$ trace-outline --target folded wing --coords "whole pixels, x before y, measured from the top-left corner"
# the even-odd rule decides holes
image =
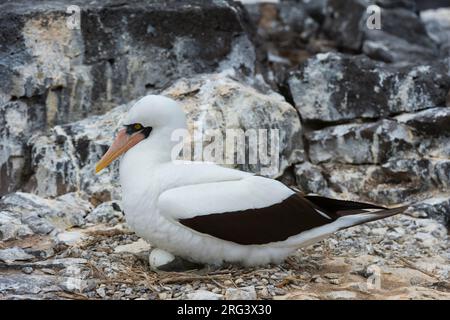
[[[197,232],[221,239],[244,245],[255,245],[283,241],[290,237],[311,229],[331,223],[337,218],[326,209],[321,209],[313,203],[293,191],[278,181],[256,176],[252,176],[240,180],[197,184],[180,187],[168,190],[161,194],[158,205],[161,214]]]

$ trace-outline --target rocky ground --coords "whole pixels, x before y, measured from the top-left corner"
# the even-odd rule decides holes
[[[314,245],[297,251],[282,265],[271,265],[258,268],[244,268],[237,266],[211,267],[184,273],[153,272],[148,267],[148,257],[151,246],[127,229],[123,215],[117,202],[107,202],[93,209],[89,202],[78,198],[79,195],[69,194],[57,201],[66,214],[62,216],[54,204],[26,194],[17,194],[2,200],[1,220],[19,213],[28,217],[21,222],[10,223],[10,230],[2,229],[2,235],[10,238],[0,244],[0,298],[9,299],[230,299],[450,299],[450,255],[447,229],[441,224],[431,219],[415,218],[405,214],[343,231]],[[21,235],[17,239],[13,233]]]
[[[447,234],[450,217],[450,8],[434,8],[431,0],[417,5],[411,0],[355,0],[281,1],[277,3],[245,4],[229,1],[127,1],[48,0],[39,2],[5,0],[0,5],[0,298],[136,299],[203,298],[320,299],[449,298],[449,240]],[[124,113],[135,100],[148,93],[165,94],[179,101],[188,115],[189,129],[219,130],[280,129],[280,152],[275,171],[267,172],[261,163],[236,167],[275,178],[306,193],[392,205],[409,204],[408,214],[344,231],[313,246],[300,250],[281,266],[245,269],[234,266],[201,270],[184,274],[154,273],[147,268],[148,245],[128,230],[120,206],[117,163],[98,175],[93,175],[95,164],[109,145]],[[372,3],[382,7],[382,30],[371,30],[366,27],[366,7]],[[68,4],[81,7],[80,28],[68,28],[66,11]]]

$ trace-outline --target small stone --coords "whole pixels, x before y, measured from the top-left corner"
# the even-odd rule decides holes
[[[325,281],[318,275],[314,275],[311,279],[312,282],[317,283],[324,283]]]
[[[426,247],[430,247],[436,244],[438,240],[428,233],[419,232],[415,234],[415,238],[420,241],[423,246]]]
[[[46,268],[41,268],[43,269],[39,269],[46,274],[52,275],[56,275],[56,271],[52,269]]]
[[[187,294],[186,297],[189,300],[221,300],[223,299],[223,295],[214,293],[206,290],[197,290],[193,292]]]
[[[97,224],[102,223],[114,224],[113,221],[117,222],[123,218],[123,216],[120,205],[113,201],[105,202],[96,207],[86,218],[87,223],[88,222]]]
[[[16,261],[25,261],[30,260],[34,258],[35,257],[25,252],[22,248],[16,247],[11,247],[13,248],[1,249],[0,252],[0,260],[6,263],[12,263]]]
[[[62,232],[57,235],[57,240],[67,245],[73,245],[81,242],[85,236],[80,232],[76,231],[69,231],[65,232]]]
[[[341,284],[341,281],[338,279],[330,279],[329,282],[330,284],[337,285]]]
[[[125,295],[131,295],[133,290],[131,289],[133,288],[127,288],[125,291]]]
[[[386,234],[387,230],[387,228],[383,227],[385,228],[377,228],[371,229],[370,233],[371,235],[380,236],[384,236]]]
[[[31,267],[24,267],[20,270],[24,273],[26,274],[30,274],[35,270]]]
[[[357,297],[356,293],[351,291],[341,290],[343,291],[335,291],[331,292],[326,295],[328,299],[337,300],[341,300],[356,299]]]
[[[225,295],[225,299],[228,300],[254,300],[257,298],[256,291],[254,286],[249,286],[247,287],[242,287],[238,289],[236,288],[230,288],[226,289]]]
[[[114,248],[114,252],[117,253],[127,253],[138,254],[144,251],[147,251],[151,249],[151,247],[149,243],[144,240],[144,239],[140,238],[139,240],[125,245],[120,245]]]
[[[105,287],[101,287],[96,290],[96,291],[98,295],[102,298],[105,298],[106,296],[106,292]]]
[[[327,273],[322,276],[328,279],[338,279],[342,276],[340,274],[336,273]]]

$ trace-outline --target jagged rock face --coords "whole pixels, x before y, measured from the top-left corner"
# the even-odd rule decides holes
[[[252,164],[247,161],[234,167],[272,177],[276,177],[282,174],[285,169],[292,164],[304,160],[304,154],[301,124],[295,109],[285,101],[282,96],[266,89],[263,93],[247,85],[243,84],[219,74],[202,76],[192,79],[183,79],[177,82],[163,93],[181,102],[184,109],[188,116],[188,125],[192,132],[199,124],[204,132],[223,132],[226,141],[226,129],[239,129],[250,134],[252,129],[257,134],[264,134],[263,130],[267,130],[267,147],[274,146],[270,130],[274,129],[279,131],[273,133],[279,135],[279,153],[268,154],[272,160],[273,155],[279,160],[274,161],[268,166],[263,163]],[[256,148],[255,144],[248,142],[246,148]],[[265,142],[258,137],[258,142]],[[252,150],[257,153],[263,150]],[[248,151],[246,157],[250,156]]]
[[[442,57],[450,56],[450,8],[441,8],[434,10],[429,10],[421,12],[421,17],[425,24],[426,29],[431,38],[439,45],[440,53]]]
[[[300,0],[298,1],[282,1],[274,3],[250,3],[245,5],[251,19],[256,28],[256,35],[255,40],[257,48],[258,58],[264,67],[263,72],[267,82],[271,84],[274,89],[282,91],[284,95],[288,95],[288,91],[285,84],[288,71],[292,66],[297,66],[316,53],[330,50],[334,48],[334,43],[321,38],[321,25],[325,17],[325,6],[326,0],[305,1]]]
[[[416,153],[416,149],[417,139],[415,142],[413,131],[405,125],[401,125],[391,120],[382,120],[378,122],[361,125],[357,124],[341,125],[311,132],[306,136],[309,143],[309,150],[310,160],[314,163],[331,162],[354,164],[374,164],[383,163],[394,157],[406,157]]]
[[[415,1],[389,1],[355,0],[344,1],[330,0],[326,6],[326,16],[323,28],[325,35],[336,42],[337,47],[358,52],[363,52],[370,57],[377,60],[402,64],[409,63],[415,63],[425,60],[431,61],[439,56],[438,46],[429,36],[425,27],[419,16],[415,11]],[[368,29],[367,24],[368,16],[373,12],[367,12],[368,5],[378,5],[381,9],[381,29]]]
[[[444,105],[450,86],[449,62],[411,67],[395,67],[374,61],[362,56],[355,56],[333,53],[327,53],[317,55],[309,60],[296,71],[292,73],[288,81],[291,92],[297,108],[304,121],[329,122],[340,122],[358,118],[365,118],[374,119],[404,112],[411,112]]]
[[[33,136],[28,143],[31,150],[31,168],[32,176],[24,187],[27,190],[31,190],[39,195],[54,196],[78,190],[85,190],[91,197],[91,201],[95,204],[119,197],[118,184],[118,162],[111,164],[111,168],[107,168],[104,174],[94,175],[95,164],[106,151],[111,144],[115,135],[116,130],[120,125],[122,117],[132,103],[120,106],[103,115],[91,117],[74,123],[55,127],[47,134]]]
[[[4,272],[0,273],[0,298],[5,299],[59,299],[63,298],[124,299],[241,299],[448,299],[449,295],[440,283],[447,283],[450,274],[447,230],[443,225],[432,219],[416,219],[407,215],[400,215],[341,231],[314,245],[304,248],[293,254],[288,262],[255,271],[244,268],[227,266],[227,276],[223,276],[223,270],[210,268],[192,273],[192,281],[183,276],[183,283],[178,282],[173,274],[151,272],[141,261],[148,260],[149,252],[153,247],[127,230],[116,202],[106,202],[94,209],[83,199],[84,195],[72,193],[52,200],[47,200],[27,193],[15,193],[0,199],[0,229],[2,233],[0,251],[0,263]],[[445,203],[437,201],[424,202],[417,210],[427,210],[426,205],[438,212]],[[295,286],[286,285],[286,277],[297,279]],[[15,219],[14,224],[3,223],[4,219]],[[239,285],[238,289],[230,290],[234,281]]]
[[[413,212],[426,214],[434,217],[445,223],[449,221],[450,213],[448,189],[450,185],[450,159],[448,147],[450,143],[450,135],[447,129],[449,118],[449,107],[427,109],[418,113],[405,114],[376,122],[363,124],[345,124],[308,132],[306,137],[309,148],[309,158],[311,162],[296,165],[297,182],[303,191],[321,194],[334,197],[341,197],[366,200],[382,204],[411,203]]]
[[[187,4],[175,1],[134,1],[123,3],[115,0],[103,1],[73,1],[57,0],[43,4],[24,1],[5,1],[0,6],[0,126],[1,130],[0,185],[0,195],[17,189],[21,184],[21,177],[28,151],[23,147],[32,132],[65,123],[75,121],[93,114],[99,114],[151,91],[159,91],[180,77],[189,76],[199,73],[231,69],[245,76],[253,76],[256,64],[251,27],[241,6],[231,1],[191,1]],[[66,11],[70,5],[78,5],[81,10],[79,28],[70,28]],[[21,122],[11,123],[12,115],[20,113]],[[22,126],[20,133],[17,126]]]
[[[280,156],[277,155],[275,171],[266,172],[266,175],[276,176],[282,173],[286,167],[303,160],[303,150],[301,125],[295,109],[276,93],[264,94],[249,86],[234,80],[220,73],[179,80],[162,93],[179,101],[187,114],[190,132],[194,136],[194,130],[201,130],[206,133],[220,132],[226,135],[226,129],[239,129],[244,133],[251,129],[278,129]],[[120,198],[120,190],[118,186],[118,161],[98,175],[94,175],[95,164],[113,141],[116,129],[120,127],[122,117],[133,104],[132,102],[116,108],[102,116],[97,116],[62,126],[57,126],[51,130],[50,134],[34,136],[30,141],[32,170],[33,174],[26,188],[42,196],[54,196],[77,190],[82,190],[90,195],[93,203]],[[253,165],[244,164],[239,168],[264,174],[266,165],[259,163]],[[268,144],[271,145],[271,136],[267,136]],[[209,143],[205,137],[205,146]]]
[[[328,52],[312,58],[300,69],[292,74],[289,83],[296,106],[306,126],[305,135],[309,163],[298,164],[295,168],[297,182],[303,191],[331,196],[366,200],[382,204],[415,203],[416,212],[424,212],[447,223],[450,211],[446,201],[439,201],[438,209],[427,204],[435,199],[450,199],[448,188],[450,180],[449,125],[450,110],[446,105],[446,97],[450,88],[448,63],[399,67],[373,61],[363,56],[351,56]],[[439,214],[436,210],[445,210]],[[428,202],[421,202],[429,197]]]
[[[1,16],[3,48],[6,60],[2,70],[7,77],[1,79],[8,86],[2,87],[2,98],[7,102],[13,95],[17,98],[45,95],[48,117],[47,121],[59,123],[76,120],[85,115],[110,109],[114,105],[125,102],[152,89],[162,88],[177,78],[203,72],[232,67],[252,75],[255,67],[253,48],[250,37],[250,27],[240,6],[229,1],[201,2],[191,1],[188,5],[181,2],[148,2],[136,1],[126,4],[115,1],[94,1],[87,4],[83,1],[66,2],[61,0],[46,5],[12,2],[3,3]],[[66,8],[70,5],[79,5],[82,13],[78,29],[71,29],[67,24]],[[244,57],[237,62],[237,56]]]
[[[0,195],[16,190],[23,182],[27,178],[29,163],[28,155],[24,147],[24,141],[26,142],[31,134],[41,129],[41,124],[45,116],[45,111],[39,103],[39,98],[35,99],[28,99],[25,101],[11,101],[5,104],[0,107]]]
[[[88,212],[92,210],[92,205],[78,194],[73,193],[69,193],[55,199],[45,199],[32,194],[17,192],[3,197],[0,201],[0,236],[2,241],[8,240],[12,240],[32,235],[39,235],[56,234],[72,227],[81,227],[86,223],[84,219]]]

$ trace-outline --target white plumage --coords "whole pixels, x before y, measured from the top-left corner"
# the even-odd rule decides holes
[[[243,214],[258,214],[258,209],[269,207],[281,203],[291,197],[296,197],[296,193],[278,181],[211,164],[172,163],[171,151],[177,141],[171,141],[171,135],[174,130],[187,127],[184,113],[175,101],[165,97],[151,95],[139,100],[128,113],[124,122],[129,130],[121,135],[123,139],[135,139],[130,148],[118,143],[120,152],[109,151],[99,164],[103,162],[98,171],[123,152],[120,167],[120,178],[123,196],[122,201],[127,222],[136,233],[156,247],[193,261],[211,264],[220,264],[224,262],[241,263],[245,265],[257,265],[282,261],[297,248],[314,242],[342,228],[394,214],[387,210],[379,212],[388,212],[378,216],[372,213],[349,215],[332,219],[329,210],[316,206],[304,199],[316,213],[323,220],[324,224],[291,236],[283,240],[260,244],[244,244],[222,239],[210,234],[196,230],[182,223],[186,219],[202,217],[211,217],[224,218],[220,214],[227,213],[239,231],[239,219],[244,220]],[[137,123],[152,131],[148,134],[143,135],[140,130],[133,131]],[[248,232],[254,232],[252,225],[248,225]],[[216,229],[222,226],[210,226]]]

